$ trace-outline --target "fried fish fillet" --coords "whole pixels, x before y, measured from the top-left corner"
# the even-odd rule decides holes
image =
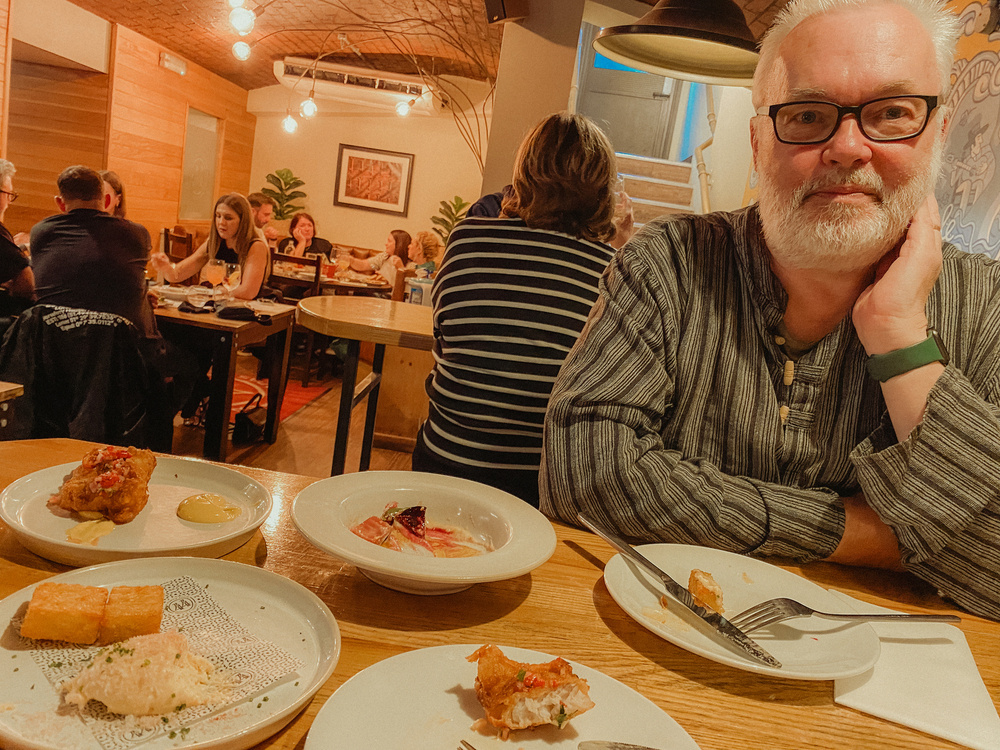
[[[561,728],[573,717],[594,707],[594,703],[589,699],[589,683],[574,674],[569,664],[560,657],[546,664],[520,663],[507,658],[497,646],[485,645],[466,658],[478,663],[478,674],[475,683],[476,695],[485,710],[487,722],[501,730],[504,737],[512,730],[551,724]]]
[[[80,466],[73,471],[55,496],[50,499],[50,504],[71,511],[84,514],[99,514],[119,524],[131,522],[145,506],[148,500],[148,484],[157,460],[151,451],[132,447],[107,446],[95,449],[85,455]]]

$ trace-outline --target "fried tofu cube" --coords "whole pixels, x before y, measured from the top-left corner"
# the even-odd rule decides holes
[[[92,586],[43,582],[36,587],[21,626],[21,635],[28,638],[64,641],[91,645],[97,640],[108,594],[106,589]]]
[[[98,638],[98,642],[103,645],[125,640],[134,636],[158,633],[160,629],[163,611],[164,594],[162,586],[116,586],[111,591],[106,604]]]

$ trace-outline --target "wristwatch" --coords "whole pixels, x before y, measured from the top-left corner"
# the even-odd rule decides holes
[[[870,356],[867,361],[867,368],[870,376],[879,381],[884,382],[896,376],[937,361],[947,365],[950,358],[948,351],[934,328],[927,328],[928,337],[920,343],[883,354]]]

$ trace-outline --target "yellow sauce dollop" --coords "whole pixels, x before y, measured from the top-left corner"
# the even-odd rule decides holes
[[[197,523],[218,523],[232,520],[241,514],[242,509],[231,503],[222,496],[212,493],[204,493],[185,498],[179,503],[176,513],[181,519]]]

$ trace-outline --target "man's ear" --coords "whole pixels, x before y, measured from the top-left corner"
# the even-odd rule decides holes
[[[111,203],[111,193],[106,191],[103,195],[103,208],[106,213],[110,207]]]
[[[750,136],[752,155],[752,164],[755,170],[757,167],[758,141],[757,133],[757,129],[751,120],[750,127]]]
[[[58,208],[61,213],[67,213],[67,209],[66,204],[64,200],[61,195],[56,195],[54,199],[56,204]]]

